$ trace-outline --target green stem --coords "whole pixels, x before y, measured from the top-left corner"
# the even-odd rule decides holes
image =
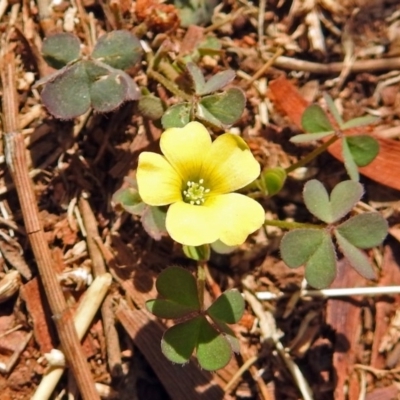
[[[153,70],[149,70],[147,75],[154,79],[160,83],[168,90],[175,95],[191,103],[192,97],[186,93],[182,91],[168,79],[159,73]]]
[[[200,309],[203,310],[204,306],[204,296],[206,277],[206,273],[204,265],[205,263],[204,261],[200,261],[199,263],[198,261],[197,276],[197,282],[198,296],[200,305]]]
[[[323,152],[332,144],[340,138],[340,136],[336,135],[334,135],[334,136],[320,146],[315,149],[305,157],[292,165],[285,169],[286,173],[288,174],[298,168],[302,167],[310,162],[319,155]]]
[[[163,60],[160,60],[157,66],[157,70],[160,72],[168,79],[172,82],[176,82],[180,75],[177,71],[170,63]]]
[[[301,228],[306,229],[323,229],[327,226],[325,225],[314,224],[308,223],[290,222],[286,221],[276,220],[266,220],[264,224],[266,226],[274,226],[279,227],[283,229],[297,229]]]

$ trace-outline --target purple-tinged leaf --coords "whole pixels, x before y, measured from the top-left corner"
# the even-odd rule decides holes
[[[83,114],[90,109],[90,97],[89,80],[83,63],[76,63],[66,68],[53,79],[47,83],[41,93],[41,97],[44,104],[51,114],[58,118],[68,120]]]

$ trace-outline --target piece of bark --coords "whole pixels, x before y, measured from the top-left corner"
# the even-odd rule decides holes
[[[399,391],[398,387],[395,384],[381,388],[374,389],[374,390],[366,395],[365,400],[391,400],[398,399]]]
[[[371,366],[378,369],[382,369],[386,367],[386,358],[379,351],[382,341],[382,339],[389,329],[391,318],[399,307],[400,303],[400,295],[394,296],[381,296],[376,299],[375,308],[376,306],[375,319],[375,329],[371,354]],[[385,246],[381,272],[381,277],[379,281],[379,286],[394,285],[400,285],[400,267],[397,260],[400,260],[400,250],[397,243],[393,241],[386,246]]]
[[[334,373],[336,377],[334,396],[334,400],[344,400],[346,397],[344,389],[348,381],[349,387],[348,399],[353,400],[357,399],[358,393],[357,381],[351,378],[352,367],[355,363],[357,359],[357,346],[359,341],[359,337],[361,322],[361,308],[359,302],[359,298],[345,299],[333,298],[328,300],[326,314],[327,312],[326,321],[335,331],[335,338],[333,360]],[[331,286],[336,288],[357,287],[361,287],[365,286],[367,282],[365,278],[361,277],[346,261],[342,260],[337,263],[337,277]]]
[[[35,339],[39,346],[42,354],[50,352],[56,345],[54,341],[55,328],[46,316],[51,315],[48,305],[43,301],[44,297],[43,291],[40,288],[38,279],[34,278],[23,286],[21,289],[21,294],[26,304],[27,309],[32,320]]]

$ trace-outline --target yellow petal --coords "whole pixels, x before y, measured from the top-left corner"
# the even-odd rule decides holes
[[[152,206],[160,206],[169,204],[182,200],[181,189],[182,191],[182,182],[180,177],[175,170],[164,157],[158,154],[150,152],[144,152],[140,154],[137,171],[137,176],[138,190],[143,202]]]
[[[209,198],[206,202],[208,208],[212,208],[215,215],[219,221],[219,240],[229,246],[241,245],[246,239],[248,235],[252,233],[261,227],[265,220],[265,212],[261,205],[254,200],[246,196],[235,193],[230,193]]]
[[[213,194],[217,194],[228,193],[240,189],[255,180],[260,175],[260,166],[243,139],[236,135],[227,133],[220,136],[213,142],[210,150],[207,154],[204,160],[201,176],[211,190]]]
[[[166,224],[166,228],[171,237],[177,242],[189,246],[199,246],[203,244],[215,242],[218,239],[219,233],[218,221],[215,217],[215,210],[209,207],[192,205],[182,202],[178,202],[171,205],[167,211]]]
[[[181,176],[182,180],[186,182],[189,180],[198,180],[201,167],[204,155],[208,153],[211,147],[211,137],[207,129],[200,122],[191,122],[182,128],[172,128],[168,129],[161,135],[160,144],[161,149],[166,158]]]

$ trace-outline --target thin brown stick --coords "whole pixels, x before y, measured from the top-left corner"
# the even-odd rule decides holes
[[[14,54],[10,52],[3,55],[0,61],[1,78],[3,89],[3,115],[5,147],[5,159],[16,188],[27,233],[37,264],[43,285],[53,316],[62,348],[69,365],[75,377],[83,399],[88,400],[99,400],[100,398],[97,392],[87,363],[81,348],[79,340],[73,323],[72,312],[67,306],[62,290],[57,279],[51,255],[39,217],[38,209],[32,183],[29,177],[26,156],[26,150],[23,135],[19,129],[18,122],[18,108],[16,87]]]
[[[102,304],[101,311],[107,351],[107,358],[109,370],[112,376],[119,377],[122,372],[121,367],[122,363],[121,358],[121,353],[118,335],[115,324],[114,314],[112,310],[112,298],[108,295]],[[81,196],[78,203],[80,212],[81,213],[87,236],[86,238],[88,251],[92,261],[93,272],[95,277],[101,276],[106,273],[106,268],[104,260],[95,239],[99,237],[97,222],[89,203],[83,196]]]

